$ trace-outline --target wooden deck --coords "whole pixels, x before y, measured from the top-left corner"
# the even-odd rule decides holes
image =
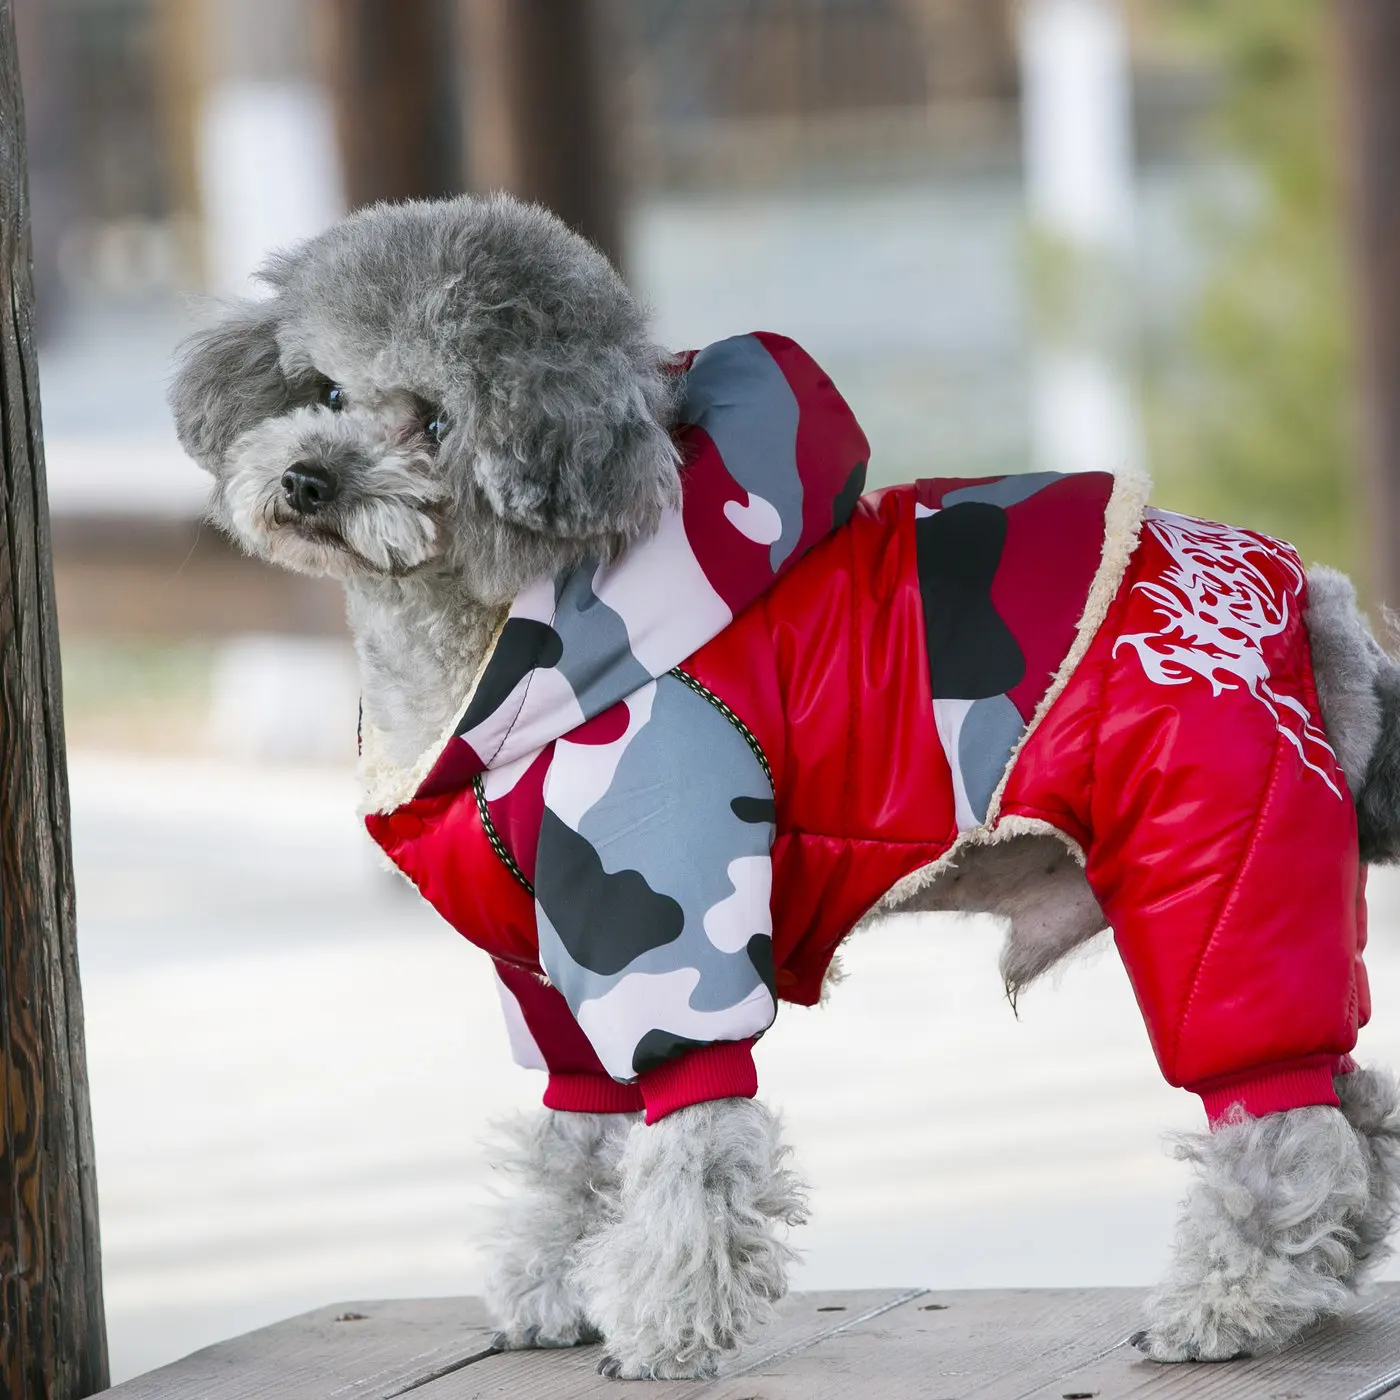
[[[1219,1365],[1158,1366],[1143,1359],[1126,1341],[1139,1323],[1142,1295],[1138,1290],[1080,1290],[935,1292],[913,1289],[799,1294],[784,1303],[779,1321],[710,1383],[670,1382],[631,1388],[596,1376],[597,1346],[564,1352],[497,1353],[490,1348],[491,1329],[480,1301],[472,1298],[350,1303],[330,1306],[214,1346],[104,1393],[114,1400],[248,1400],[269,1395],[291,1400],[383,1400],[412,1393],[416,1400],[573,1400],[632,1393],[653,1400],[851,1400],[913,1400],[1187,1400],[1370,1400],[1400,1390],[1400,1285],[1385,1285],[1350,1319],[1328,1326],[1279,1356]]]

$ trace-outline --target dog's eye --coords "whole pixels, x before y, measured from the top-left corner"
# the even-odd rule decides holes
[[[341,411],[346,405],[347,399],[345,391],[340,385],[328,382],[322,386],[318,396],[319,402],[333,411]]]
[[[432,413],[428,416],[424,424],[424,433],[436,443],[441,443],[449,430],[449,421],[445,413],[439,410]]]

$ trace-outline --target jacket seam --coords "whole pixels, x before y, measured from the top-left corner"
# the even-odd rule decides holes
[[[922,839],[894,839],[863,835],[853,835],[849,832],[831,832],[807,828],[790,827],[779,833],[779,838],[812,838],[835,841],[846,841],[891,848],[910,849],[920,849],[933,848],[945,854],[956,842],[941,837]]]
[[[1218,907],[1211,932],[1197,959],[1191,975],[1190,988],[1175,1029],[1173,1044],[1173,1059],[1178,1054],[1185,1027],[1193,1010],[1204,965],[1228,918],[1238,897],[1244,874],[1254,850],[1261,825],[1269,811],[1280,775],[1280,760],[1283,741],[1281,734],[1276,734],[1269,775],[1234,876]],[[1250,1072],[1242,1069],[1241,1076]]]
[[[1199,1094],[1206,1092],[1234,1089],[1275,1078],[1288,1073],[1306,1072],[1313,1069],[1324,1068],[1341,1057],[1340,1052],[1320,1051],[1266,1063],[1250,1070],[1213,1076],[1181,1086],[1189,1092]]]
[[[859,633],[856,602],[852,599],[847,609],[849,624],[849,645],[847,671],[849,691],[849,709],[850,721],[847,757],[844,764],[845,776],[842,788],[842,811],[851,811],[856,778],[856,766],[849,748],[854,736],[861,732],[860,713],[861,688],[857,668],[857,660],[866,654]],[[845,531],[849,564],[848,577],[854,579],[859,577],[853,531]],[[912,518],[912,506],[908,518]]]
[[[535,895],[534,886],[520,867],[502,839],[490,814],[484,791],[484,779],[482,774],[478,774],[471,780],[479,818],[488,841],[495,853],[516,880],[533,899]]]
[[[712,705],[738,732],[744,740],[767,778],[770,788],[776,790],[772,772],[768,759],[756,737],[746,724],[723,699],[694,677],[677,666],[667,673],[679,680],[688,688]]]
[[[489,757],[482,758],[483,768],[489,768],[491,763],[497,758],[509,740],[523,712],[533,681],[541,668],[534,664],[526,677],[519,704],[506,727],[498,744]],[[554,631],[558,616],[558,599],[551,614],[548,626]],[[463,721],[470,706],[470,700],[462,715]],[[460,726],[456,732],[460,738],[461,732]],[[482,676],[486,673],[483,667]]]

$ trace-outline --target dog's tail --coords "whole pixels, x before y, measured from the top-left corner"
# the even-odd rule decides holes
[[[1307,620],[1318,695],[1326,732],[1346,776],[1357,808],[1361,860],[1375,864],[1400,863],[1400,665],[1378,644],[1358,607],[1351,581],[1336,571],[1318,565],[1308,572],[1309,600]],[[1394,619],[1388,618],[1393,631],[1400,631]]]

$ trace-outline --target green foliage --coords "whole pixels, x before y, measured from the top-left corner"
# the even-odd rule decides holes
[[[1218,66],[1223,91],[1210,131],[1221,155],[1245,176],[1246,198],[1221,204],[1204,223],[1212,267],[1183,342],[1148,365],[1145,401],[1149,450],[1161,498],[1188,512],[1244,523],[1295,542],[1306,560],[1319,559],[1364,575],[1359,522],[1354,382],[1333,46],[1326,0],[1171,0],[1166,15],[1202,46]]]

